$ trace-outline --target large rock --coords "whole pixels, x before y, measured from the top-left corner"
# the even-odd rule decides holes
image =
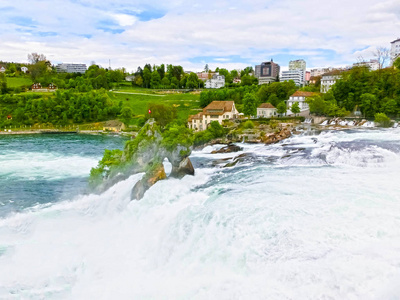
[[[243,148],[234,144],[228,144],[227,146],[220,148],[222,149],[212,151],[211,154],[225,153],[229,153],[241,151]]]
[[[192,164],[189,158],[190,157],[187,157],[181,161],[177,167],[173,165],[172,166],[170,177],[179,178],[181,178],[185,176],[186,175],[194,175],[195,172]]]
[[[269,144],[276,143],[291,136],[291,131],[287,128],[285,128],[278,132],[264,137],[263,141],[265,144]]]
[[[131,195],[131,200],[139,200],[143,198],[145,192],[152,186],[157,182],[159,181],[167,178],[164,168],[165,167],[161,164],[160,164],[144,175],[142,179],[136,183],[132,190]]]

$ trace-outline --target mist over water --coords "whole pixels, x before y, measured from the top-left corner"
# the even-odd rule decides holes
[[[70,197],[22,206],[18,211],[0,215],[0,298],[64,299],[398,299],[400,292],[400,201],[399,169],[400,165],[400,129],[383,130],[326,131],[314,136],[298,135],[272,146],[242,144],[244,151],[232,154],[209,154],[214,146],[193,153],[191,159],[196,169],[196,176],[160,181],[149,190],[141,201],[129,201],[131,188],[143,174],[137,174],[100,195],[80,195],[71,190]],[[24,172],[11,152],[8,157],[0,154],[0,161],[9,167],[0,170],[0,178],[27,180],[35,183],[71,179],[86,180],[83,170],[96,164],[96,153],[81,153],[77,150],[62,155],[53,149],[48,149],[44,158],[39,151],[32,151],[38,155]],[[230,168],[221,168],[226,162],[221,160],[249,152],[243,161]],[[72,157],[83,166],[82,171],[70,166],[67,157]],[[102,141],[93,141],[92,145],[101,149]],[[9,171],[15,165],[16,172]]]

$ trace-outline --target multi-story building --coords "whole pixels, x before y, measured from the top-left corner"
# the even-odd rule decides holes
[[[279,64],[274,63],[272,58],[270,62],[264,62],[260,64],[262,65],[256,65],[255,68],[255,77],[259,79],[259,84],[264,84],[276,81],[277,78],[279,78],[280,68]]]
[[[295,102],[298,102],[301,111],[308,110],[309,108],[308,102],[307,104],[306,102],[306,98],[309,97],[314,96],[317,94],[313,92],[297,91],[292,95],[291,95],[287,101],[287,107],[290,109]]]
[[[205,88],[220,88],[225,86],[225,77],[224,75],[220,75],[214,74],[216,75],[213,75],[212,79],[208,79],[205,83]]]
[[[390,55],[391,61],[391,65],[393,65],[393,63],[399,56],[400,58],[400,37],[392,42],[391,43],[391,50]]]
[[[56,71],[59,73],[85,73],[87,69],[86,64],[77,64],[61,63],[63,64],[58,64],[56,67]]]
[[[355,63],[354,62],[353,67],[362,66],[368,67],[370,70],[374,71],[379,69],[380,65],[378,60],[376,59],[371,59],[368,63],[367,61]]]
[[[295,60],[289,61],[289,70],[306,70],[306,64],[305,60],[301,59],[297,60]]]
[[[195,115],[189,116],[188,123],[188,128],[198,131],[206,130],[209,124],[214,121],[218,121],[221,125],[224,120],[234,119],[238,117],[238,112],[235,106],[234,101],[213,101],[207,106],[203,110],[203,111]]]
[[[335,84],[337,80],[341,79],[341,77],[340,72],[336,71],[337,72],[332,72],[324,74],[321,79],[320,91],[321,93],[325,93],[329,91],[334,84]]]
[[[298,69],[294,70],[282,71],[281,78],[280,76],[280,81],[288,81],[293,80],[297,87],[298,86],[303,86],[305,83],[305,71],[300,69]]]

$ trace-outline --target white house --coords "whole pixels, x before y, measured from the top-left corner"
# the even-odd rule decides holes
[[[0,70],[1,73],[3,73],[7,70],[3,67],[1,67]]]
[[[309,109],[309,105],[306,102],[306,98],[309,97],[314,96],[317,94],[313,92],[297,91],[292,95],[291,95],[287,101],[287,107],[290,109],[292,105],[296,102],[298,102],[301,111],[307,110]]]
[[[257,109],[257,117],[260,118],[269,118],[277,115],[276,108],[270,103],[262,103]]]
[[[205,83],[205,88],[220,88],[225,86],[225,77],[224,75],[220,75],[214,74],[216,75],[213,75],[212,79],[207,80]]]
[[[329,73],[322,76],[321,81],[320,91],[321,93],[325,93],[329,91],[334,84],[335,84],[337,80],[341,79],[341,75],[337,74],[331,74]]]
[[[235,106],[234,101],[212,101],[208,106],[203,109],[203,111],[195,115],[189,116],[188,123],[188,128],[198,131],[206,130],[209,124],[214,121],[218,121],[222,126],[223,120],[235,119],[239,116]]]
[[[28,71],[28,68],[24,66],[22,68],[21,66],[21,70],[24,74],[25,73]]]
[[[400,37],[392,42],[391,43],[391,52],[390,50],[391,65],[393,65],[393,63],[399,56],[400,58]]]

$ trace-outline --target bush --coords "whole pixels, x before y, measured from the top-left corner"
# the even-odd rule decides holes
[[[379,126],[383,127],[387,127],[386,128],[391,126],[391,119],[384,113],[376,113],[375,116],[375,122],[380,124],[379,125]]]
[[[253,129],[254,127],[254,123],[251,121],[249,120],[245,122],[244,121],[243,125],[242,125],[244,129]]]

